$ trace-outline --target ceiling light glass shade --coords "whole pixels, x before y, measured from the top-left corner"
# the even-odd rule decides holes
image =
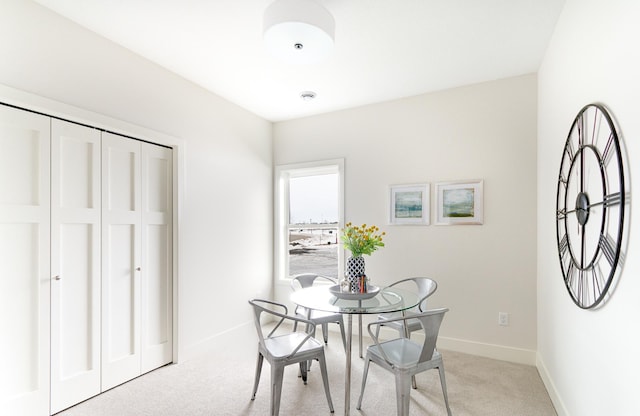
[[[264,14],[264,27],[263,38],[269,52],[274,56],[288,63],[299,64],[310,64],[320,62],[328,57],[333,49],[335,24],[333,17],[324,7],[311,0],[277,0],[267,7]]]

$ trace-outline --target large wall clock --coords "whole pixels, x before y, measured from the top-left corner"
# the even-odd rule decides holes
[[[619,138],[611,117],[602,105],[590,104],[582,108],[574,119],[564,147],[558,180],[556,222],[558,252],[565,285],[572,299],[580,308],[587,309],[597,306],[607,295],[620,262],[625,210],[625,179]]]

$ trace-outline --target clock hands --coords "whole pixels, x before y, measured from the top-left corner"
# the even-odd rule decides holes
[[[583,207],[578,207],[572,210],[566,211],[564,211],[564,214],[570,214],[576,212],[583,212],[587,211],[592,207],[602,205],[606,202],[605,201],[601,201],[601,202],[594,203]]]
[[[617,192],[612,194],[606,195],[603,200],[598,202],[587,204],[581,206],[577,206],[574,210],[563,210],[559,213],[566,215],[576,212],[584,212],[589,210],[590,208],[598,206],[603,205],[607,207],[619,204],[621,201],[621,193]]]

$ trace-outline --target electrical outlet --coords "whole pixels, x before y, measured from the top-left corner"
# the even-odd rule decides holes
[[[499,325],[504,326],[508,326],[509,324],[509,314],[505,312],[499,312],[498,323]]]

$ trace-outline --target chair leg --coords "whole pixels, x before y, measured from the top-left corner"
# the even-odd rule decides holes
[[[271,416],[278,416],[279,412],[280,402],[283,382],[284,366],[272,365],[271,368]]]
[[[342,319],[338,321],[338,324],[340,328],[342,338],[343,346],[345,350],[346,353],[347,349],[346,342],[346,337],[345,332],[343,319]]]
[[[365,359],[365,365],[362,378],[362,382],[361,391],[356,408],[359,410],[361,409],[361,405],[363,397],[365,386],[369,368],[370,361],[367,356]]]
[[[400,374],[396,374],[395,378],[396,386],[397,414],[399,416],[408,416],[409,414],[410,397],[411,385],[411,378],[407,375]]]
[[[308,362],[307,360],[306,370],[307,372],[311,370],[311,365],[312,367],[313,360],[309,360]],[[316,334],[316,329],[317,329],[315,325],[314,325],[310,327],[312,328],[312,337],[315,338]],[[304,384],[307,384],[306,380],[306,373],[304,379]],[[323,328],[323,334],[327,334],[326,333],[324,330],[324,326]],[[327,342],[325,338],[325,343]],[[310,326],[306,327],[309,328],[309,327]]]
[[[329,407],[331,413],[334,413],[334,410],[330,393],[328,377],[326,362],[324,354],[322,354],[318,359],[321,370],[321,375],[322,375],[325,392],[327,399]]]
[[[328,342],[328,324],[326,323],[324,323],[320,326],[322,327],[323,339],[325,344],[329,343]]]
[[[445,377],[444,366],[441,362],[439,367],[438,367],[440,378],[442,388],[446,407],[448,416],[451,416],[451,412],[449,404]]]
[[[310,361],[301,361],[299,364],[301,377],[304,384],[306,385],[307,383],[307,376],[308,368],[310,364]]]
[[[261,353],[258,353],[257,363],[256,367],[255,376],[254,386],[252,395],[251,400],[254,400],[256,395],[262,368],[264,358]]]

